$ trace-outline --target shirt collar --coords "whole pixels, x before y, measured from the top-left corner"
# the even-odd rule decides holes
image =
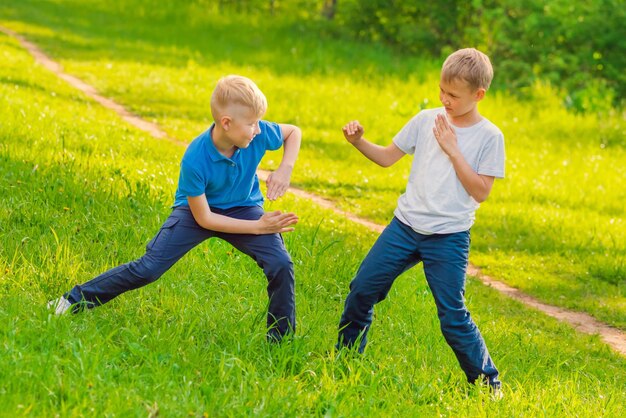
[[[205,141],[206,147],[207,152],[212,161],[216,162],[221,160],[232,161],[239,153],[241,149],[236,149],[231,158],[226,157],[218,151],[213,142],[212,135],[215,124],[214,122],[207,131],[207,137]]]

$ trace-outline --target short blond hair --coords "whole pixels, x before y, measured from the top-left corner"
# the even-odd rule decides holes
[[[468,83],[471,89],[476,89],[481,88],[488,89],[493,78],[493,69],[489,57],[476,49],[472,48],[466,48],[458,50],[447,57],[443,65],[441,75],[443,81],[448,82],[460,79]]]
[[[216,121],[224,113],[229,106],[236,105],[240,105],[248,108],[259,118],[264,115],[267,109],[267,101],[265,96],[253,81],[248,78],[237,75],[228,75],[219,80],[212,94],[210,104],[213,117]]]

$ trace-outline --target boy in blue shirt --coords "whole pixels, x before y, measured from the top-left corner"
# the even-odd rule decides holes
[[[358,121],[352,121],[342,128],[345,138],[370,160],[384,167],[391,166],[406,154],[414,155],[406,192],[400,197],[391,222],[382,233],[364,260],[351,284],[339,326],[338,347],[358,345],[358,352],[364,351],[375,304],[385,299],[395,279],[402,273],[422,261],[426,279],[434,297],[443,335],[455,354],[470,383],[482,378],[500,395],[498,373],[484,342],[464,303],[465,282],[470,242],[470,230],[475,218],[475,211],[489,195],[495,178],[504,178],[504,141],[501,131],[478,113],[477,103],[484,97],[493,77],[493,70],[488,56],[474,49],[469,48],[457,51],[449,56],[443,64],[440,83],[440,99],[444,107],[422,111],[410,120],[385,148],[363,139],[364,130]]]
[[[256,170],[266,151],[285,147],[281,165],[267,179],[267,196],[271,201],[282,196],[288,188],[292,170],[300,148],[301,132],[297,126],[269,122],[261,120],[267,109],[266,97],[251,80],[240,76],[228,76],[219,80],[211,98],[211,111],[215,124],[191,142],[183,156],[173,210],[156,235],[147,245],[145,255],[134,261],[118,266],[71,290],[49,304],[58,315],[68,311],[77,312],[84,306],[91,308],[104,304],[124,292],[141,287],[155,281],[192,248],[209,238],[216,237],[226,240],[236,248],[254,259],[263,270],[268,280],[267,292],[270,300],[267,319],[268,339],[279,341],[288,333],[295,331],[295,303],[293,262],[285,248],[281,233],[293,231],[298,219],[293,213],[263,212],[263,201]]]

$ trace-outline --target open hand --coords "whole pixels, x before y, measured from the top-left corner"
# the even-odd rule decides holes
[[[267,187],[267,197],[270,201],[274,201],[278,198],[283,196],[289,187],[291,174],[291,169],[283,166],[279,166],[277,170],[269,174],[269,175],[266,181]]]
[[[436,116],[435,124],[433,128],[433,132],[435,137],[443,151],[450,157],[451,157],[459,153],[458,148],[456,135],[453,128],[444,115],[440,114]]]
[[[355,120],[356,121],[351,121],[342,128],[344,136],[349,143],[353,144],[359,141],[362,137],[364,133],[364,128],[359,122]]]
[[[281,211],[265,212],[262,217],[258,220],[260,229],[260,234],[266,234],[290,232],[296,229],[289,225],[295,225],[298,221],[298,217],[292,213],[282,213]]]

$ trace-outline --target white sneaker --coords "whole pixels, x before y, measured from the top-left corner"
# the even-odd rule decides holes
[[[503,393],[501,388],[499,387],[492,387],[490,391],[492,400],[497,401],[502,400],[504,397],[504,393]]]
[[[70,309],[72,305],[66,298],[62,296],[62,297],[59,298],[48,302],[47,307],[49,309],[54,310],[55,315],[61,315],[65,313]]]

